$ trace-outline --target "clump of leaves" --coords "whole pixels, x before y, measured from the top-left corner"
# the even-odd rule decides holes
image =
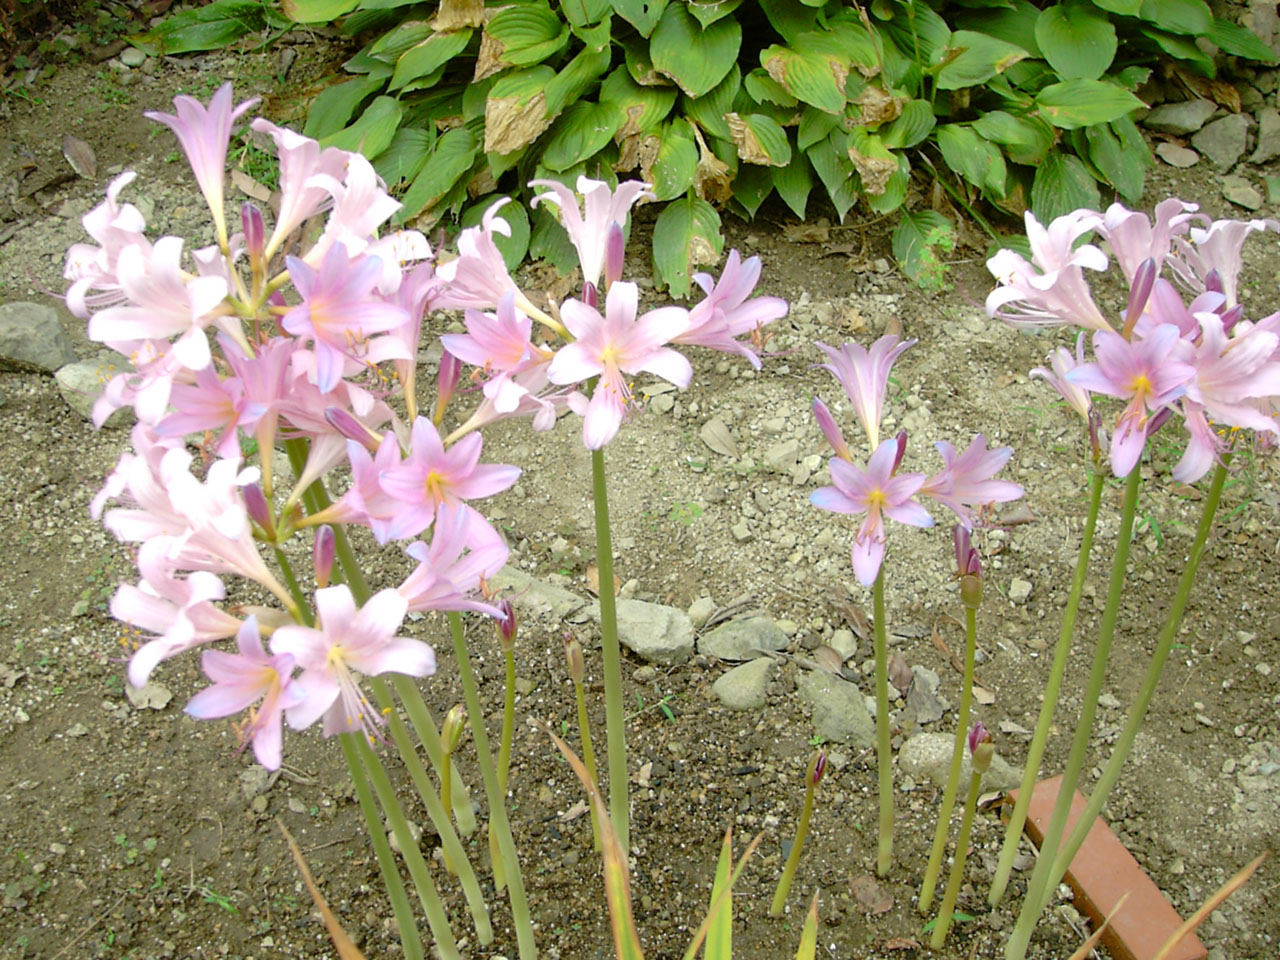
[[[1130,115],[1144,104],[1135,93],[1155,70],[1229,106],[1232,93],[1199,38],[1236,57],[1274,63],[1271,51],[1248,30],[1213,15],[1204,0],[877,0],[865,8],[844,0],[467,0],[283,0],[284,14],[299,23],[338,21],[344,34],[370,39],[344,66],[351,78],[325,88],[311,105],[304,133],[330,144],[363,151],[404,204],[401,218],[423,228],[445,217],[475,218],[501,195],[514,198],[502,211],[514,228],[507,255],[518,260],[528,253],[567,268],[572,254],[551,212],[529,206],[524,184],[544,177],[572,184],[582,174],[610,181],[639,174],[666,205],[655,224],[654,265],[657,282],[683,296],[696,266],[716,261],[722,252],[721,210],[751,218],[773,192],[802,220],[814,190],[824,193],[841,218],[859,201],[881,216],[903,207],[912,178],[944,181],[945,191],[970,210],[983,202],[1015,216],[1030,208],[1043,220],[1100,202],[1099,183],[1134,201],[1140,193],[1150,154]],[[947,206],[903,218],[894,237],[895,253],[906,271],[927,285],[939,285],[954,237]],[[220,0],[204,9],[259,0]]]

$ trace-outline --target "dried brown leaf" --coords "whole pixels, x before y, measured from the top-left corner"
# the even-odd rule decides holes
[[[894,906],[894,898],[887,888],[883,886],[870,874],[865,874],[850,879],[850,889],[859,904],[865,912],[874,915],[882,914],[888,912]]]
[[[86,141],[69,134],[64,137],[62,148],[63,155],[77,175],[86,179],[94,179],[96,175],[96,156],[91,146]]]
[[[594,565],[587,567],[586,574],[587,582],[589,590],[598,597],[600,594],[599,569]],[[614,582],[614,588],[613,593],[616,597],[621,587],[621,579],[615,574],[613,578]]]
[[[739,459],[741,455],[739,449],[726,424],[720,418],[716,417],[707,421],[701,429],[700,436],[704,443],[715,452],[734,459]]]
[[[698,126],[694,123],[693,130],[699,153],[699,160],[696,168],[694,184],[695,191],[700,198],[721,207],[732,195],[731,181],[732,175],[729,167],[714,154],[706,145]]]
[[[1244,867],[1224,884],[1190,917],[1167,940],[1152,960],[1165,960],[1182,939],[1193,931],[1208,918],[1214,910],[1249,879],[1267,857],[1265,851]]]
[[[262,203],[266,203],[270,200],[271,192],[268,188],[240,169],[232,169],[230,176],[232,184],[243,193]]]
[[[284,836],[305,884],[327,929],[341,960],[365,960],[364,954],[356,947],[328,906],[314,880],[304,857],[295,840],[282,821],[277,816],[276,824]]]
[[[766,150],[762,147],[754,133],[737,112],[724,113],[724,118],[736,147],[740,160],[747,163],[770,166],[786,166],[772,158]]]
[[[511,153],[532,142],[549,127],[553,119],[549,114],[545,92],[539,91],[522,104],[520,97],[497,98],[491,97],[485,103],[485,138],[484,149],[486,153],[496,152],[502,154]]]
[[[441,0],[439,8],[434,18],[430,22],[433,29],[439,32],[448,32],[481,25],[484,21],[484,0]]]
[[[861,177],[865,192],[872,195],[882,195],[885,191],[889,180],[898,168],[897,160],[892,158],[870,157],[865,156],[850,144],[847,153]]]
[[[882,945],[883,949],[887,951],[920,950],[922,945],[916,940],[909,938],[893,938],[885,941]]]
[[[795,243],[824,243],[828,241],[830,236],[830,224],[824,217],[814,222],[783,224],[783,233],[786,240]]]
[[[828,645],[824,644],[817,647],[813,652],[813,658],[820,668],[829,673],[836,675],[841,675],[843,659],[837,650]]]
[[[894,651],[889,655],[888,666],[888,678],[891,685],[901,694],[905,696],[914,678],[913,671],[903,655],[899,651]]]

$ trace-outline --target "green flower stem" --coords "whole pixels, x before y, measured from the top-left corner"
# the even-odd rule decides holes
[[[516,668],[513,649],[503,650],[505,662],[505,694],[498,767],[499,785],[505,797],[507,787],[515,722]]]
[[[438,726],[435,722],[418,686],[412,678],[399,674],[392,674],[392,682],[399,700],[404,707],[417,737],[427,754],[432,767],[439,772],[441,768],[445,751]],[[460,777],[454,776],[449,799],[459,833],[469,837],[476,829],[475,814],[469,792]]]
[[[287,587],[297,606],[296,614],[300,616],[304,625],[309,626],[314,626],[314,618],[308,601],[286,555],[279,546],[274,546],[273,550]]]
[[[357,734],[344,734],[339,736],[340,743],[374,851],[400,934],[402,947],[407,960],[424,960],[424,949],[414,918],[412,908],[384,829],[358,750]]]
[[[817,766],[823,756],[822,751],[816,751],[808,766],[806,776],[806,790],[797,832],[773,898],[770,910],[770,916],[781,916],[789,890],[800,861],[803,845],[807,836],[816,786],[815,777]]]
[[[342,524],[337,524],[333,526],[335,538],[335,553],[346,580],[358,605],[362,605],[372,594]],[[321,481],[317,480],[309,486],[302,496],[303,503],[309,514],[315,514],[331,505],[331,500]],[[301,476],[306,464],[308,453],[307,441],[299,438],[285,440],[284,446],[295,476]]]
[[[368,682],[375,699],[386,716],[393,740],[441,841],[445,857],[454,867],[464,891],[479,942],[484,946],[492,942],[493,934],[483,893],[466,852],[453,827],[446,809],[437,795],[418,754],[410,730],[393,706],[392,694],[385,680],[380,677],[371,677]],[[403,675],[394,675],[394,680],[413,681]]]
[[[434,946],[444,960],[460,960],[460,955],[444,908],[417,841],[413,836],[390,781],[378,757],[361,734],[343,735],[353,740],[392,832],[399,846],[422,905],[434,940]]]
[[[976,652],[976,610],[966,606],[966,642],[961,695],[952,755],[932,847],[919,899],[918,909],[923,915],[927,913],[932,902],[949,832],[951,819],[959,784],[969,723]]]
[[[1014,930],[1005,948],[1006,960],[1023,960],[1034,928],[1051,887],[1049,881],[1073,797],[1087,754],[1099,697],[1106,674],[1109,651],[1114,635],[1121,597],[1127,574],[1127,564],[1141,479],[1141,465],[1136,463],[1128,476],[1108,593],[1089,677],[1076,727],[1075,735],[1055,804]]]
[[[1231,457],[1225,453],[1213,476],[1190,553],[1179,582],[1173,603],[1161,633],[1138,695],[1101,776],[1072,832],[1059,852],[1050,875],[1048,889],[1054,889],[1082,844],[1090,827],[1099,814],[1120,774],[1155,692],[1165,663],[1173,646],[1208,539],[1226,478]]]
[[[894,810],[888,688],[888,660],[884,592],[884,573],[882,564],[873,585],[874,649],[875,662],[877,751],[879,811],[877,874],[883,878],[888,872],[892,863]]]
[[[1053,719],[1081,600],[1105,481],[1105,474],[1096,468],[1092,475],[1089,511],[1044,695],[1044,699],[1032,739],[1018,796],[1006,830],[996,872],[988,898],[989,904],[994,908],[1002,898],[1010,877]]]
[[[940,950],[944,944],[952,920],[959,891],[964,875],[964,870],[972,827],[983,774],[976,770],[972,773],[964,804],[963,813],[953,863],[938,915],[932,932],[930,944],[932,949]]]
[[[526,899],[519,863],[506,812],[504,795],[499,786],[487,735],[482,720],[484,716],[477,683],[468,653],[461,614],[451,611],[448,615],[459,675],[463,686],[468,715],[472,720],[471,727],[489,808],[489,829],[498,833],[498,845],[506,874],[508,896],[521,960],[535,960],[538,951],[533,938],[533,924]]]
[[[598,777],[591,735],[584,687],[581,682],[574,681],[583,762],[593,784],[598,785]],[[593,805],[590,812],[593,834],[593,848],[598,852],[601,848],[600,832],[595,806]]]
[[[603,449],[592,451],[593,497],[596,527],[598,580],[601,617],[603,680],[605,693],[607,753],[610,818],[625,858],[629,852],[629,810],[625,723],[621,670],[621,655],[618,635],[611,536],[607,498],[604,453]]]

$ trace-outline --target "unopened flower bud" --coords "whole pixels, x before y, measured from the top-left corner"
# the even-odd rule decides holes
[[[1215,267],[1208,272],[1203,281],[1206,292],[1225,293],[1225,288],[1219,270]]]
[[[454,753],[460,743],[467,724],[467,717],[465,707],[461,704],[457,704],[449,710],[444,719],[441,731],[441,736],[445,752],[450,755]]]
[[[341,435],[360,444],[372,452],[378,449],[380,438],[359,422],[354,415],[342,407],[330,406],[325,409],[324,416],[327,422]]]
[[[275,540],[275,523],[271,508],[260,485],[256,483],[246,485],[242,489],[246,510],[252,522],[262,530],[268,539]]]
[[[448,405],[455,393],[460,378],[462,366],[461,361],[446,349],[442,354],[437,377],[437,395],[432,416],[433,423],[437,426],[442,422]]]
[[[598,307],[598,292],[595,284],[588,281],[584,283],[582,293],[582,302],[593,309]]]
[[[891,471],[891,475],[896,473],[904,457],[907,443],[907,432],[904,430],[899,432],[895,439],[896,445],[895,459]]]
[[[582,684],[585,673],[584,657],[581,643],[571,634],[565,633],[565,653],[570,677],[575,684]]]
[[[625,255],[625,238],[622,226],[615,221],[610,226],[607,233],[605,243],[604,276],[606,291],[613,283],[621,278],[623,272]]]
[[[323,524],[316,531],[313,544],[313,564],[317,586],[322,589],[328,586],[335,558],[336,538],[333,528],[327,524]]]
[[[819,785],[823,777],[827,763],[827,756],[824,749],[819,749],[810,764],[809,773],[810,782],[815,786]]]
[[[1221,321],[1223,329],[1223,333],[1229,335],[1234,327],[1244,317],[1244,309],[1242,304],[1236,304],[1236,305],[1224,311],[1221,315]]]
[[[837,423],[824,402],[819,398],[815,398],[813,402],[813,414],[821,431],[837,456],[851,463],[853,459]]]
[[[960,523],[953,528],[953,538],[961,596],[966,608],[977,610],[981,602],[982,592],[982,569],[979,555],[972,545],[969,529]]]
[[[242,203],[241,214],[246,250],[252,263],[259,260],[263,252],[265,240],[265,227],[263,217],[259,208],[251,202]]]
[[[502,611],[503,619],[494,618],[500,645],[505,652],[513,649],[517,628],[517,621],[514,608],[509,598],[503,598],[496,606]]]
[[[969,734],[968,740],[971,756],[971,762],[973,771],[979,774],[985,774],[990,767],[994,754],[994,747],[991,736],[982,722],[978,721]]]
[[[1154,258],[1147,258],[1136,268],[1131,285],[1123,330],[1127,339],[1145,309],[1153,289],[1158,272]]]

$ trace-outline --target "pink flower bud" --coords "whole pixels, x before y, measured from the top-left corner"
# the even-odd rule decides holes
[[[251,202],[244,202],[241,209],[242,226],[245,240],[246,250],[252,262],[258,261],[262,256],[265,240],[265,227],[263,217],[259,208]]]
[[[460,360],[446,349],[442,354],[437,377],[437,396],[432,416],[433,423],[437,426],[442,422],[448,405],[455,393],[461,374],[462,365]]]
[[[502,619],[494,618],[500,645],[505,652],[513,649],[517,630],[517,621],[514,608],[509,598],[503,598],[496,605],[503,615]]]
[[[851,463],[853,459],[837,423],[824,402],[819,398],[815,398],[813,402],[813,413],[821,431],[837,456]]]
[[[960,523],[953,528],[953,539],[962,600],[967,608],[976,610],[980,604],[982,593],[982,567],[977,551],[972,547],[969,529]]]
[[[598,292],[596,286],[589,281],[584,283],[582,293],[582,302],[586,305],[594,309],[598,307]]]
[[[972,771],[980,775],[986,773],[990,766],[994,755],[994,747],[991,736],[983,724],[979,721],[972,729],[968,737],[971,756]]]
[[[258,483],[253,483],[242,488],[247,513],[254,524],[258,526],[265,534],[268,539],[275,539],[275,524],[273,514],[262,489]]]
[[[571,634],[567,632],[564,637],[565,653],[570,677],[575,684],[582,684],[585,672],[583,652],[580,642]]]
[[[331,406],[325,409],[324,415],[327,422],[341,435],[360,444],[370,451],[376,451],[379,446],[380,438],[371,432],[348,411],[342,407]]]
[[[895,457],[890,474],[892,475],[896,473],[904,457],[907,443],[907,434],[905,430],[900,432],[895,439],[896,447]]]
[[[1137,321],[1144,311],[1153,289],[1158,270],[1154,259],[1149,257],[1142,262],[1135,271],[1131,285],[1123,332],[1126,339],[1130,336]]]
[[[811,779],[812,783],[815,787],[820,784],[824,774],[827,763],[827,756],[824,749],[819,749],[814,761],[811,766]]]
[[[317,586],[322,589],[328,586],[335,558],[336,538],[333,528],[327,524],[323,524],[316,531],[313,544],[313,564]]]
[[[615,221],[610,224],[606,238],[605,249],[604,274],[606,290],[616,281],[621,278],[624,266],[625,254],[625,238],[621,225]]]

